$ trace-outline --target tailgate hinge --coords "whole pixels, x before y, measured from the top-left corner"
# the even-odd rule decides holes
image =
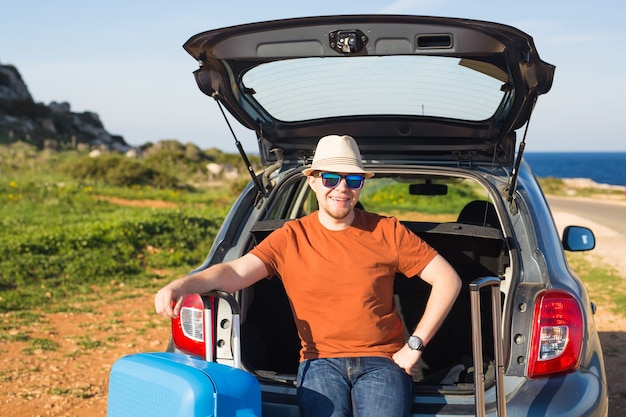
[[[469,151],[465,152],[457,151],[453,151],[453,155],[456,156],[457,162],[457,167],[462,168],[472,167],[473,160],[477,154],[477,152],[475,151]]]

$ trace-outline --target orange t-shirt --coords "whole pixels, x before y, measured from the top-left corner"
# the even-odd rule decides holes
[[[297,220],[291,221],[272,233],[250,252],[264,262],[271,276],[277,275],[281,278],[290,301],[296,325],[302,342],[301,359],[359,356],[376,356],[391,357],[404,344],[404,328],[396,311],[393,295],[393,287],[396,271],[413,278],[438,254],[435,250],[406,228],[395,218],[388,218],[356,209],[354,223],[345,230],[337,231],[327,230],[319,221],[317,212]]]

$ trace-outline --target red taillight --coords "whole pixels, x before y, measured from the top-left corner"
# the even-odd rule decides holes
[[[173,319],[171,323],[173,340],[176,347],[180,350],[186,353],[203,357],[207,357],[205,338],[207,330],[203,300],[197,293],[192,295],[186,295],[183,300],[181,311],[178,317]],[[213,338],[209,333],[209,341]],[[211,329],[210,319],[208,329]],[[209,314],[215,309],[211,308]]]
[[[528,367],[528,376],[532,378],[571,372],[577,369],[580,364],[582,347],[583,331],[583,320],[582,309],[577,299],[567,292],[558,290],[548,290],[539,295],[535,305],[533,326]]]

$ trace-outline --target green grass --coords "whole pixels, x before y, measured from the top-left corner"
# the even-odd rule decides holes
[[[8,332],[0,334],[0,341],[13,342],[25,342],[29,340],[30,340],[30,336],[27,332],[21,331],[18,332],[14,334],[12,334],[8,333]]]
[[[47,392],[48,395],[58,396],[62,396],[71,394],[72,390],[68,388],[55,387],[57,388],[50,388]]]
[[[60,346],[58,343],[49,339],[41,338],[29,338],[29,347],[25,348],[24,351],[25,354],[30,355],[34,354],[36,350],[49,351],[56,351]]]
[[[104,343],[100,341],[91,339],[89,336],[83,336],[79,338],[78,339],[76,343],[76,344],[82,348],[82,350],[94,350],[100,347],[104,346]]]
[[[580,197],[592,197],[600,194],[616,196],[623,196],[623,190],[618,187],[612,188],[607,188],[600,190],[598,188],[580,187],[572,188],[568,187],[562,179],[551,177],[547,177],[543,178],[537,178],[545,194],[560,196],[570,196],[574,195]]]
[[[87,284],[102,284],[114,282],[137,285],[139,281],[148,282],[156,276],[150,270],[170,270],[179,272],[203,261],[225,214],[225,209],[196,208],[152,209],[114,206],[93,200],[77,198],[73,200],[69,198],[52,207],[46,204],[14,203],[11,211],[5,204],[0,210],[0,225],[4,232],[0,239],[0,289],[2,293],[0,311],[20,310],[20,305],[50,304],[71,295],[88,297],[92,290]]]
[[[591,299],[600,308],[609,308],[612,313],[626,317],[626,284],[623,277],[621,277],[618,271],[606,264],[600,264],[586,253],[567,253],[568,261],[571,267],[583,281],[588,290]]]
[[[35,323],[45,323],[41,314],[33,311],[21,310],[23,311],[14,311],[0,314],[0,342],[26,342],[32,338],[27,331],[17,329],[28,328]]]
[[[162,274],[174,276],[185,273],[203,261],[223,220],[239,191],[228,187],[191,187],[159,188],[148,185],[113,186],[102,181],[73,178],[60,168],[83,156],[77,154],[36,152],[33,148],[0,146],[0,293],[0,313],[38,308],[48,311],[61,311],[72,308],[66,300],[85,301],[98,299],[102,287],[111,293],[125,293],[124,286],[154,288]],[[169,203],[153,205],[153,201]],[[131,203],[144,202],[139,207]]]
[[[458,214],[469,201],[480,199],[484,199],[484,191],[470,185],[469,181],[448,184],[448,194],[443,196],[409,195],[406,191],[409,184],[398,182],[382,180],[366,184],[359,199],[369,211],[380,213],[393,213],[397,215],[402,212],[429,214]]]
[[[77,398],[87,399],[92,397],[96,395],[96,394],[92,392],[93,388],[91,385],[85,385],[74,389],[70,388],[57,387],[48,389],[47,394],[54,396],[73,396]]]

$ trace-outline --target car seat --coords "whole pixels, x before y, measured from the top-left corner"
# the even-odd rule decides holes
[[[460,223],[487,226],[499,228],[499,222],[495,207],[491,202],[482,200],[473,200],[466,205],[461,211],[458,216],[457,222]]]

